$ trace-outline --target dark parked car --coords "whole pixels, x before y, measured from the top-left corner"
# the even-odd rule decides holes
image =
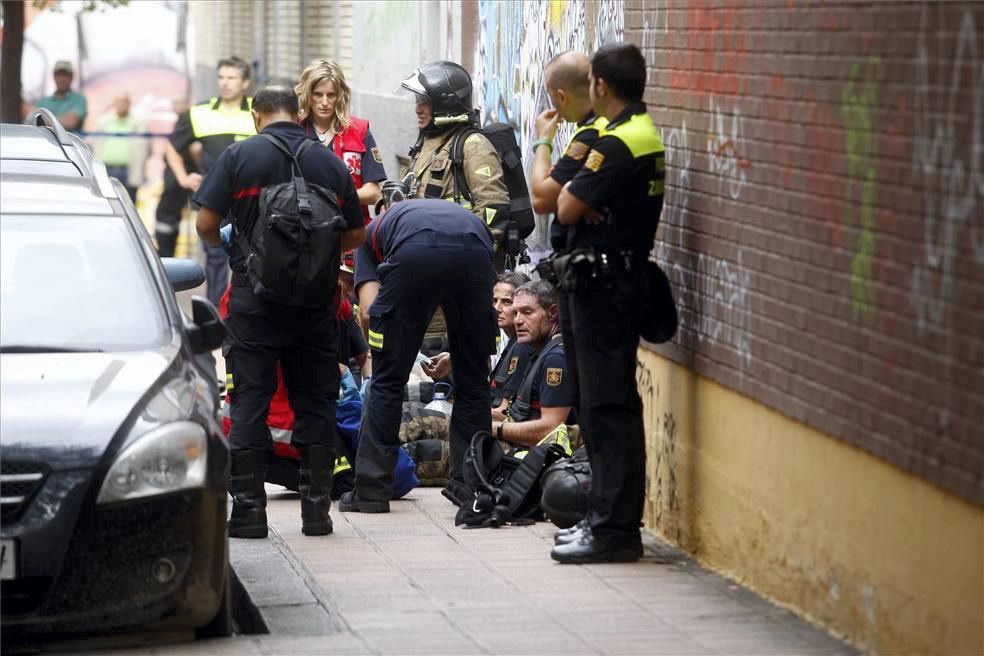
[[[184,318],[173,291],[201,285],[205,275],[195,262],[158,259],[150,238],[125,191],[78,138],[64,131],[51,114],[40,112],[34,125],[0,125],[0,470],[2,628],[4,637],[55,632],[99,632],[126,627],[189,628],[213,635],[229,632],[231,599],[226,530],[228,450],[218,422],[215,376],[196,363],[196,356],[220,345],[224,331],[215,308],[203,298],[192,299],[193,321]]]

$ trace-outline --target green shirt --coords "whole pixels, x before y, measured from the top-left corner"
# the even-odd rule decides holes
[[[100,157],[107,166],[128,166],[130,158],[129,138],[124,137],[105,137],[100,150]],[[126,134],[131,132],[131,116],[120,117],[114,113],[104,121],[101,130],[106,132]]]
[[[55,95],[44,97],[38,101],[37,108],[45,108],[51,111],[55,116],[59,118],[64,114],[73,111],[79,116],[80,120],[79,128],[73,131],[79,130],[87,115],[87,105],[85,97],[81,94],[72,91],[68,91],[63,98],[59,98]]]

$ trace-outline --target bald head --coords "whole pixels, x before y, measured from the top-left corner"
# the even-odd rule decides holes
[[[552,91],[563,90],[571,94],[588,96],[590,61],[585,54],[574,51],[566,51],[551,59],[546,68],[546,87]]]

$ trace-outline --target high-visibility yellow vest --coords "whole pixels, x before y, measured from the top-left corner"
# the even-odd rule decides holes
[[[218,98],[213,98],[207,103],[201,103],[190,108],[189,115],[195,138],[199,139],[211,136],[232,134],[237,142],[256,134],[254,123],[250,110],[252,106],[252,98],[246,97],[247,110],[241,109],[231,112],[222,109]]]

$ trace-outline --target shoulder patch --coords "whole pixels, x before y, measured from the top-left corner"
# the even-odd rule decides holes
[[[563,368],[547,368],[546,375],[546,381],[548,386],[555,387],[559,386],[562,382],[563,372]]]
[[[479,132],[474,132],[468,136],[465,141],[466,144],[480,142],[484,140],[483,136]]]
[[[374,160],[378,163],[382,163],[382,158],[378,148],[374,147],[370,149]]]
[[[507,370],[507,375],[510,375],[514,373],[517,367],[518,361],[518,356],[514,356],[510,359]]]
[[[563,155],[576,160],[583,160],[589,151],[589,147],[584,142],[578,141],[572,141],[568,146]]]
[[[604,154],[603,154],[597,150],[591,150],[591,151],[586,161],[584,167],[596,173],[600,168],[605,158]]]
[[[491,167],[487,165],[479,168],[474,171],[475,174],[484,176],[485,177],[491,177],[492,175]]]

